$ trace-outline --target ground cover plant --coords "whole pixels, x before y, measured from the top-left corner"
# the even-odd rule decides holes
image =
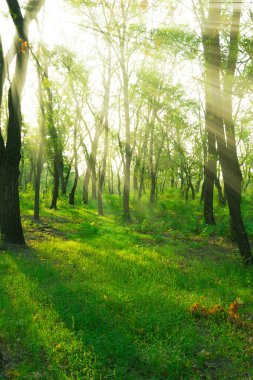
[[[196,222],[182,231],[180,217],[178,229],[173,231],[168,227],[149,220],[145,223],[138,222],[140,212],[136,211],[136,222],[130,225],[125,224],[116,217],[117,207],[113,198],[108,195],[108,216],[98,217],[94,208],[84,208],[81,204],[70,210],[62,200],[57,211],[43,209],[41,221],[35,223],[26,202],[23,214],[27,248],[2,247],[0,258],[1,282],[1,309],[0,320],[1,378],[42,379],[212,379],[249,379],[252,375],[253,342],[252,331],[253,316],[252,295],[253,268],[245,269],[241,263],[237,248],[223,235],[213,238],[212,233],[207,238],[205,230],[196,235]],[[192,308],[196,303],[211,308],[217,305],[228,310],[233,302],[240,302],[239,315],[245,326],[233,323],[221,313],[214,313],[210,319],[194,315]],[[156,210],[151,211],[153,220],[166,206],[165,198]],[[188,217],[190,223],[192,216],[192,211],[198,204],[184,205],[190,209]],[[177,198],[168,202],[180,202]],[[112,202],[116,210],[110,209]],[[174,224],[178,217],[174,216]]]

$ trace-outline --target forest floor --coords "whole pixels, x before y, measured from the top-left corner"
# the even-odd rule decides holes
[[[0,379],[113,379],[122,380],[225,379],[248,380],[253,379],[253,268],[243,268],[237,249],[227,238],[206,236],[202,234],[185,233],[162,227],[158,219],[154,219],[154,225],[147,219],[127,225],[123,224],[118,214],[107,212],[106,217],[98,217],[95,208],[80,206],[72,208],[61,203],[58,211],[43,209],[41,221],[37,223],[32,220],[32,212],[25,204],[23,214],[23,222],[27,244],[26,248],[0,247]],[[195,303],[211,309],[218,304],[226,311],[214,313],[193,313]],[[228,310],[234,300],[240,305],[238,321],[229,317]]]

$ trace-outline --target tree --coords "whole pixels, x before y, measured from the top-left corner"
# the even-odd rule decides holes
[[[233,8],[232,17],[230,25],[230,33],[228,53],[225,70],[224,83],[224,90],[222,94],[221,78],[222,58],[219,30],[220,26],[221,8],[221,1],[216,1],[210,0],[207,21],[206,19],[205,37],[209,42],[209,48],[208,57],[205,57],[206,70],[212,71],[212,80],[208,83],[210,94],[210,100],[206,101],[207,107],[206,112],[209,116],[210,130],[213,139],[217,141],[217,149],[223,175],[225,191],[230,213],[232,230],[237,241],[243,261],[248,264],[253,262],[249,241],[241,215],[241,206],[242,176],[238,159],[236,147],[235,134],[232,111],[232,92],[238,54],[238,43],[242,1],[233,4]]]
[[[20,213],[18,185],[20,155],[21,149],[21,129],[22,125],[21,108],[21,99],[27,71],[29,55],[28,32],[28,28],[30,21],[36,17],[44,2],[43,0],[30,0],[28,4],[25,16],[23,17],[18,0],[7,0],[7,2],[12,19],[16,29],[17,37],[15,37],[18,42],[15,49],[16,59],[15,72],[11,82],[8,94],[8,109],[7,138],[5,142],[1,133],[0,137],[0,176],[1,180],[0,187],[0,212],[1,234],[2,238],[5,242],[23,244],[25,243],[21,222]],[[2,87],[5,71],[3,60],[3,54],[1,54],[1,69]],[[1,98],[2,96],[2,88],[1,90]]]
[[[105,179],[107,162],[108,151],[109,135],[109,105],[111,85],[112,69],[111,64],[112,66],[111,57],[111,47],[108,43],[108,56],[107,63],[104,68],[104,96],[103,105],[102,118],[102,122],[104,133],[104,147],[101,167],[99,171],[98,194],[98,214],[103,216],[103,198],[102,200],[103,188]]]

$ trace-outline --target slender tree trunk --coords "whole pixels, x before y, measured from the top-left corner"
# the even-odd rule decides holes
[[[53,176],[53,187],[52,200],[51,204],[50,209],[57,209],[57,202],[59,194],[60,175],[59,171],[58,162],[56,161],[54,161]]]
[[[105,181],[105,175],[106,171],[107,161],[109,142],[109,129],[108,122],[109,116],[108,117],[111,82],[111,74],[112,76],[111,67],[111,47],[109,44],[108,49],[108,57],[107,64],[108,74],[107,79],[104,79],[104,83],[105,91],[104,95],[103,116],[104,141],[104,146],[102,166],[101,170],[99,172],[98,195],[98,213],[101,217],[104,215],[103,206],[103,189]]]
[[[69,203],[70,205],[74,205],[75,203],[75,193],[77,186],[79,178],[78,166],[76,164],[75,166],[75,174],[74,181],[71,191],[69,195]]]
[[[139,184],[138,195],[138,199],[140,202],[143,193],[145,193],[144,180],[145,173],[146,167],[146,149],[148,141],[148,137],[150,132],[149,125],[150,124],[146,123],[145,128],[144,137],[141,151],[140,160],[140,173]]]
[[[108,86],[105,97],[105,101],[106,103],[104,109],[105,107],[105,117],[104,124],[105,122],[104,129],[105,133],[104,146],[104,152],[103,157],[102,168],[100,172],[99,170],[98,191],[98,214],[102,216],[103,214],[104,216],[103,203],[103,190],[105,179],[106,166],[108,150],[109,135],[108,124],[108,113],[109,101],[110,85],[111,77],[110,75],[108,82],[107,86]]]
[[[27,182],[28,183],[33,186],[33,185],[35,181],[35,175],[36,175],[35,171],[35,167],[36,157],[35,159],[34,154],[33,152],[30,156],[30,170],[28,175]]]
[[[225,197],[223,195],[222,189],[219,178],[218,179],[218,174],[215,179],[215,185],[217,189],[218,193],[218,198],[219,206],[221,207],[225,207],[226,203]]]
[[[101,217],[102,216],[104,215],[103,206],[103,192],[104,176],[103,170],[100,170],[99,168],[99,174],[98,191],[98,213]]]
[[[140,177],[139,185],[138,196],[138,200],[140,201],[142,196],[144,185],[144,176],[145,170],[145,166],[144,162],[141,166]]]
[[[185,201],[188,202],[189,196],[189,185],[188,183],[186,188],[185,195]]]
[[[155,202],[156,182],[156,173],[154,159],[154,128],[155,126],[156,114],[154,110],[153,113],[151,121],[149,126],[150,128],[150,135],[149,154],[150,174],[151,181],[150,194],[150,199],[149,197],[150,204],[153,204]]]
[[[110,175],[111,181],[111,189],[113,195],[114,193],[114,175],[112,165],[111,168],[111,177]]]
[[[123,195],[121,193],[121,178],[119,170],[117,173],[117,184],[118,192],[119,196]]]
[[[189,185],[191,190],[192,196],[192,200],[195,200],[195,190],[193,185],[191,181],[191,180],[190,178]]]
[[[134,192],[138,192],[138,180],[137,176],[139,165],[139,159],[136,159],[135,165],[134,167],[133,180],[133,184]]]
[[[84,204],[88,204],[89,196],[89,183],[91,175],[94,181],[92,189],[94,190],[94,188],[96,185],[94,178],[96,171],[96,158],[97,154],[98,144],[102,128],[97,122],[96,126],[94,138],[92,142],[91,152],[87,160],[87,167],[83,184],[83,202]],[[93,196],[94,194],[95,196],[95,190],[94,192]],[[93,177],[92,175],[93,172]]]
[[[205,119],[207,134],[207,141],[208,157],[206,165],[204,168],[204,174],[203,193],[202,195],[204,203],[204,216],[206,224],[211,225],[215,224],[214,212],[213,207],[214,190],[214,186],[216,175],[216,153],[217,155],[215,143],[216,140],[215,135],[211,130],[212,116],[210,112],[210,108],[209,89],[205,88],[206,98],[206,108]],[[208,81],[212,80],[207,76],[212,75],[208,72],[206,76],[206,82],[205,87],[209,86]]]
[[[40,216],[40,191],[41,177],[43,165],[43,147],[42,149],[40,145],[39,149],[37,161],[37,166],[35,178],[35,187],[34,210],[34,218],[35,220],[39,220]]]
[[[93,165],[92,172],[92,199],[97,199],[97,180],[96,169]]]
[[[66,195],[67,193],[67,188],[69,180],[72,167],[73,159],[73,157],[67,167],[67,172],[65,176],[64,175],[64,162],[62,162],[61,180],[61,193],[62,195]]]
[[[206,224],[210,225],[214,225],[215,221],[213,208],[214,186],[216,175],[216,163],[217,159],[216,140],[216,135],[213,129],[212,100],[212,84],[213,68],[212,63],[214,51],[210,37],[210,33],[212,33],[212,25],[211,20],[203,20],[202,40],[204,49],[205,69],[205,126],[207,137],[207,149],[206,153],[207,155],[204,170],[204,181],[202,191],[202,195],[204,203],[204,216]],[[213,20],[214,24],[217,21]]]
[[[63,163],[62,148],[61,144],[55,124],[54,112],[53,107],[53,97],[51,89],[48,85],[45,88],[47,96],[46,108],[47,112],[47,122],[48,130],[50,137],[50,144],[48,147],[49,154],[51,157],[53,164],[53,187],[52,200],[50,208],[55,210],[57,207],[57,202],[59,195],[59,190],[60,178],[62,177],[63,169]],[[44,67],[45,65],[44,74],[46,79],[49,80],[47,63],[44,56]]]
[[[48,171],[49,173],[48,164],[46,168],[45,184],[45,196],[47,196],[48,186]]]
[[[165,186],[167,178],[167,173],[166,173],[162,183],[161,192],[162,196],[164,194]]]
[[[86,170],[86,171],[83,183],[83,203],[87,205],[88,204],[89,194],[89,183],[91,175],[91,170],[89,166],[88,166]]]
[[[104,110],[104,142],[104,148],[102,166],[101,170],[99,170],[98,194],[98,213],[101,217],[102,216],[104,215],[103,206],[103,189],[105,181],[105,177],[107,161],[108,149],[109,136],[108,119],[109,97],[110,92],[111,70],[111,63],[110,61],[109,68],[109,75],[106,90],[105,88]]]
[[[125,47],[125,37],[126,33],[125,26],[124,24],[124,31],[123,35],[120,39],[120,63],[123,79],[123,92],[124,104],[125,126],[125,152],[124,175],[123,200],[123,206],[124,220],[127,222],[131,221],[130,208],[130,174],[132,154],[131,149],[130,124],[130,120],[129,97],[129,80],[126,66]]]
[[[41,76],[39,64],[37,62],[38,91],[38,96],[40,108],[39,134],[40,136],[39,146],[36,169],[35,182],[35,189],[34,212],[34,218],[35,220],[39,220],[40,216],[40,195],[41,177],[43,166],[44,143],[45,139],[45,127],[46,129],[45,122],[45,106],[44,102],[42,89],[41,82],[42,79]]]
[[[152,171],[151,174],[151,180],[150,197],[150,204],[154,204],[155,200],[156,186],[156,172]]]
[[[79,178],[78,165],[78,161],[77,142],[77,125],[76,123],[74,130],[74,163],[75,173],[74,182],[70,193],[69,194],[69,203],[70,205],[74,205],[75,201],[75,193],[77,186]]]

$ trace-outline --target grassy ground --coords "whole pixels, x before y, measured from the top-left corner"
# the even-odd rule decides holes
[[[0,379],[115,379],[119,380],[212,379],[253,379],[253,333],[252,328],[253,315],[252,292],[253,268],[243,269],[237,250],[226,238],[228,233],[226,212],[222,211],[219,223],[215,230],[203,225],[200,206],[182,205],[176,197],[162,201],[156,211],[133,204],[133,225],[124,225],[121,220],[119,199],[115,196],[107,199],[106,208],[107,217],[98,217],[94,205],[88,208],[80,205],[73,208],[61,203],[58,211],[50,211],[47,207],[43,207],[41,223],[35,223],[32,218],[31,203],[28,195],[22,198],[23,216],[27,245],[24,249],[3,246],[0,255]],[[244,322],[243,326],[236,325],[223,316],[194,317],[188,309],[196,302],[211,307],[218,303],[226,309],[236,299],[242,303],[239,313]],[[249,229],[253,221],[249,210],[246,217]],[[213,235],[220,232],[220,237],[214,239]]]

